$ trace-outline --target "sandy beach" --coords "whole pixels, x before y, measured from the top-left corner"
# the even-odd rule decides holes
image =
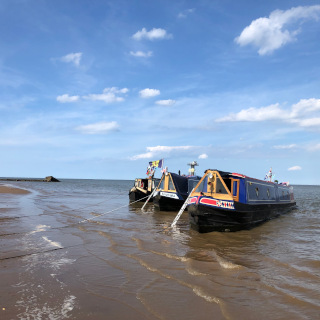
[[[23,189],[15,187],[4,185],[0,184],[0,193],[13,194],[29,194],[30,192],[30,191]]]

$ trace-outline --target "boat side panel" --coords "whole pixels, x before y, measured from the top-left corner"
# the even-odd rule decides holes
[[[292,203],[286,203],[274,205],[262,204],[254,205],[250,205],[238,203],[235,203],[235,211],[228,210],[221,208],[211,207],[193,203],[188,206],[189,220],[192,228],[200,232],[225,231],[237,231],[246,229],[250,229],[254,227],[289,211],[294,207]]]
[[[247,178],[245,182],[246,195],[247,201],[242,203],[253,204],[265,204],[286,203],[284,202],[290,203],[294,202],[291,196],[290,191],[290,187],[286,186],[282,186],[274,183]]]
[[[243,203],[247,203],[247,196],[246,192],[245,179],[241,178],[240,180],[239,195],[239,202]]]

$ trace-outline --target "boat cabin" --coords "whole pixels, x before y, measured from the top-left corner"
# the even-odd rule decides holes
[[[272,182],[255,179],[236,173],[232,173],[208,169],[210,170],[206,170],[205,174],[199,182],[191,196],[202,196],[214,198],[221,200],[233,201],[248,204],[274,203],[275,202],[290,202],[294,201],[293,194],[293,188],[285,185],[277,184]]]
[[[151,177],[149,178],[136,178],[134,182],[134,186],[130,189],[129,194],[129,199],[132,201],[137,201],[141,199],[141,201],[145,200],[146,196],[150,195],[154,189],[158,186],[160,179]]]
[[[145,193],[152,192],[152,191],[159,183],[160,179],[154,178],[136,178],[135,180],[134,187],[135,187],[139,190]]]
[[[162,211],[172,211],[179,210],[188,196],[200,179],[200,177],[196,176],[182,176],[175,173],[165,172],[163,175],[154,195],[154,205]]]
[[[162,191],[168,193],[176,194],[178,199],[182,198],[187,195],[188,191],[188,181],[185,177],[174,173],[167,172],[163,174],[159,184],[157,188],[157,191]]]
[[[265,181],[248,177],[244,175],[208,169],[190,196],[188,207],[189,220],[192,228],[200,232],[223,231],[236,231],[245,229],[249,229],[288,211],[294,208],[295,204],[292,187],[284,184],[277,184],[270,181]]]

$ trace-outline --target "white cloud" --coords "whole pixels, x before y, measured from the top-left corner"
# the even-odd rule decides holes
[[[140,97],[144,98],[148,98],[153,97],[159,95],[160,95],[160,91],[156,89],[153,89],[147,88],[143,90],[139,91]]]
[[[307,113],[316,111],[320,110],[320,99],[311,98],[309,99],[302,99],[296,104],[292,105],[292,108],[291,117],[295,117],[300,115],[302,113]]]
[[[288,171],[296,171],[301,170],[303,169],[299,166],[294,166],[289,168],[288,167]]]
[[[144,159],[149,159],[153,157],[153,154],[151,152],[147,152],[147,153],[140,154],[135,156],[130,157],[130,160],[134,160],[133,161],[135,160]]]
[[[272,147],[275,149],[293,149],[297,147],[297,145],[295,144],[291,144],[289,145],[280,145]]]
[[[135,56],[133,57],[138,57],[147,58],[152,56],[153,54],[153,52],[151,51],[146,52],[140,51],[135,51],[137,52],[130,51],[130,55]]]
[[[264,121],[269,120],[284,119],[288,118],[287,114],[280,108],[279,109],[279,104],[275,104],[266,107],[256,108],[251,107],[251,108],[241,110],[240,112],[236,113],[232,113],[229,115],[216,120],[217,122],[236,121]]]
[[[130,160],[136,160],[146,158],[151,158],[159,156],[163,158],[164,154],[168,154],[173,152],[177,152],[179,153],[192,150],[198,147],[190,146],[156,146],[154,147],[147,147],[147,152],[142,154],[137,155],[130,157]]]
[[[76,66],[78,66],[80,65],[80,61],[82,56],[82,53],[80,52],[76,53],[71,53],[64,56],[63,56],[60,60],[67,63],[72,63]]]
[[[318,127],[319,129],[320,123],[320,119],[319,117],[317,118],[310,118],[299,120],[297,120],[298,124],[302,127]]]
[[[102,101],[109,104],[109,103],[118,102],[124,101],[124,98],[118,95],[127,93],[129,91],[127,88],[119,89],[115,87],[110,87],[112,88],[106,88],[104,89],[102,94],[90,94],[86,96],[82,97],[85,99],[95,101]]]
[[[169,99],[167,100],[160,100],[156,101],[156,104],[163,106],[170,106],[174,104],[175,104],[176,101],[174,100]]]
[[[199,157],[197,158],[202,159],[207,159],[208,157],[208,155],[204,153],[204,154],[199,155]]]
[[[250,25],[245,28],[240,35],[234,41],[241,46],[252,45],[258,48],[258,53],[261,55],[269,54],[288,43],[296,40],[296,36],[299,32],[299,30],[291,30],[289,29],[292,25],[300,20],[317,19],[319,18],[320,9],[320,5],[315,5],[313,6],[303,6],[295,7],[285,11],[280,10],[276,10],[271,13],[268,18],[264,17],[252,21]]]
[[[167,34],[166,30],[159,28],[153,28],[152,30],[148,31],[147,32],[146,28],[142,28],[141,30],[135,33],[132,37],[136,40],[140,40],[145,39],[150,40],[167,39],[172,37],[172,35],[168,34]]]
[[[187,18],[187,16],[191,14],[196,10],[193,8],[191,9],[187,9],[183,11],[178,14],[178,18]]]
[[[308,145],[306,148],[306,150],[312,152],[320,150],[320,143],[316,144]]]
[[[216,122],[237,122],[235,121],[259,122],[271,120],[278,120],[294,124],[304,128],[318,129],[320,126],[320,115],[317,115],[317,112],[320,111],[320,99],[311,98],[309,99],[301,99],[298,103],[293,105],[289,108],[285,109],[280,107],[278,103],[266,107],[256,108],[252,107],[247,109],[242,110],[237,113],[232,113],[224,117],[216,119]]]
[[[190,150],[191,148],[195,148],[192,146],[158,146],[154,147],[147,147],[147,150],[151,152],[170,152],[176,150]]]
[[[119,127],[118,123],[115,121],[111,121],[113,122],[102,122],[91,124],[79,126],[75,129],[77,130],[84,134],[105,134],[110,132],[111,131],[116,131]]]
[[[64,94],[60,96],[59,96],[56,98],[58,102],[65,103],[74,102],[78,101],[80,97],[78,96],[69,96],[68,94]]]

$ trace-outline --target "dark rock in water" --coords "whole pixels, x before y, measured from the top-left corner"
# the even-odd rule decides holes
[[[52,176],[48,176],[44,179],[40,179],[24,178],[0,178],[0,181],[21,181],[44,182],[60,182],[59,180]]]
[[[47,176],[44,180],[44,181],[49,182],[61,182],[59,180],[52,176]]]

